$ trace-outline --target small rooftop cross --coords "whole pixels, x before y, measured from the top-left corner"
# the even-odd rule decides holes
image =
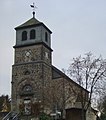
[[[29,6],[32,8],[33,12],[31,13],[33,13],[33,17],[35,17],[35,10],[37,7],[36,8],[35,3],[33,3],[33,4]]]

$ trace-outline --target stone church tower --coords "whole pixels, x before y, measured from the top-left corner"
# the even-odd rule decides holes
[[[31,117],[34,115],[37,117],[38,113],[38,105],[40,106],[39,110],[40,112],[39,113],[44,112],[46,112],[49,116],[54,115],[55,112],[56,114],[56,120],[57,118],[57,112],[61,113],[58,117],[66,118],[66,120],[70,120],[70,118],[73,118],[73,120],[82,120],[81,116],[82,110],[81,102],[83,98],[87,103],[89,96],[89,92],[71,79],[61,71],[59,69],[52,65],[52,59],[51,38],[51,33],[52,33],[48,27],[44,24],[36,19],[33,14],[33,17],[29,20],[21,25],[15,28],[16,32],[16,43],[14,47],[14,64],[12,67],[12,89],[11,104],[12,112],[16,112],[18,117],[18,113],[22,113],[22,115]],[[81,94],[85,96],[81,99]],[[86,120],[89,120],[88,114]]]
[[[14,64],[12,67],[12,110],[15,111],[19,112],[20,107],[23,103],[24,107],[24,111],[26,115],[31,114],[31,108],[30,103],[39,102],[44,102],[44,86],[46,86],[52,78],[52,66],[51,68],[52,58],[51,39],[51,32],[48,27],[46,27],[43,23],[39,21],[34,17],[32,18],[23,24],[15,28],[16,32],[16,44],[14,47],[15,57],[14,60]]]

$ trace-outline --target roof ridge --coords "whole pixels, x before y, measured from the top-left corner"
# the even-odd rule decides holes
[[[36,25],[41,23],[43,22],[41,22],[35,18],[34,17],[28,20],[24,23],[15,28],[16,29],[29,26],[34,25]]]
[[[73,80],[68,76],[59,69],[53,65],[52,64],[52,68],[54,68],[58,73],[59,71],[59,75],[60,74],[64,77],[68,79],[66,80],[70,80],[75,84],[81,88],[89,93],[90,92],[83,87]]]

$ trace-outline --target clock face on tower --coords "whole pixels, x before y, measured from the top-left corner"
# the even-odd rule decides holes
[[[28,51],[26,53],[27,58],[29,56],[30,56],[31,53]]]
[[[30,62],[32,57],[31,52],[31,50],[26,50],[25,53],[25,62]]]

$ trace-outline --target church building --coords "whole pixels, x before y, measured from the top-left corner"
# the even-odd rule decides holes
[[[16,32],[16,43],[14,47],[14,63],[12,67],[12,80],[11,85],[12,83],[11,94],[12,92],[11,101],[11,111],[14,111],[21,114],[23,116],[30,116],[28,120],[31,120],[31,116],[33,119],[33,117],[37,118],[42,112],[50,116],[54,119],[56,118],[59,119],[62,115],[63,119],[70,120],[81,120],[81,106],[80,102],[81,98],[80,95],[80,91],[84,91],[82,92],[87,95],[85,99],[87,100],[89,95],[89,92],[76,83],[66,75],[60,70],[54,66],[52,64],[52,53],[53,51],[51,47],[51,35],[52,33],[50,29],[42,22],[41,22],[35,18],[34,14],[33,12],[33,17],[24,23],[15,28]]]

